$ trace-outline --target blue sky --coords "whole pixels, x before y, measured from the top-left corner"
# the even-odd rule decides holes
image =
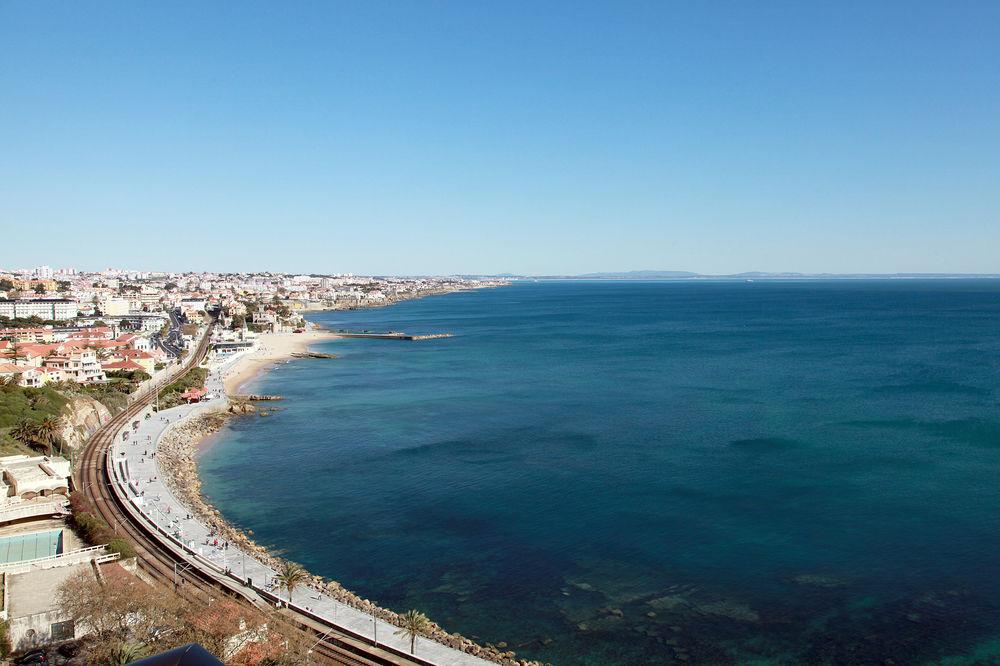
[[[858,272],[1000,272],[1000,2],[523,2],[57,3],[8,1],[0,10],[0,266],[61,265],[162,269],[271,270],[373,273],[563,273],[639,269],[689,270],[710,273],[755,270]]]

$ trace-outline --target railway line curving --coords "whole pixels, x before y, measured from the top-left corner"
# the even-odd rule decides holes
[[[90,499],[101,518],[130,540],[136,552],[138,565],[146,575],[166,585],[176,585],[177,581],[183,582],[177,590],[192,600],[210,603],[225,596],[245,605],[263,608],[271,604],[252,589],[241,586],[203,567],[177,550],[166,537],[150,527],[115,489],[108,468],[108,455],[118,431],[147,407],[156,395],[155,387],[141,394],[90,438],[78,460],[73,479],[76,492],[82,492]],[[346,666],[406,666],[419,664],[426,666],[429,662],[368,644],[360,637],[314,617],[309,617],[290,608],[281,612],[308,640],[314,641],[311,656],[316,662]],[[192,355],[171,377],[178,377],[201,363],[208,349],[212,328],[210,324]]]

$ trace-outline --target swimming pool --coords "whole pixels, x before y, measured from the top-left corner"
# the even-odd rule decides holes
[[[5,537],[0,537],[0,564],[4,564],[40,558],[60,554],[63,549],[63,540],[62,529],[26,534],[22,534]]]

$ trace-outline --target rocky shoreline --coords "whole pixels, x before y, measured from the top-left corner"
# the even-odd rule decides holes
[[[275,569],[280,569],[283,561],[252,539],[252,530],[246,533],[227,522],[222,516],[203,496],[195,456],[201,442],[221,430],[229,418],[239,412],[219,410],[194,414],[166,431],[160,439],[156,457],[161,472],[170,488],[198,519],[217,530],[220,536],[257,559]],[[541,662],[518,659],[514,652],[491,645],[482,646],[458,634],[448,632],[431,621],[431,630],[425,637],[444,645],[505,666],[541,666]],[[359,596],[344,588],[340,583],[310,574],[307,586],[340,602],[399,626],[402,624],[400,615]]]

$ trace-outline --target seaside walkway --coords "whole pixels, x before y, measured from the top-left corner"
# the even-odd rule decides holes
[[[116,473],[125,483],[124,490],[144,517],[196,553],[244,583],[248,581],[264,596],[289,601],[285,590],[273,584],[277,572],[234,544],[226,545],[221,538],[212,535],[212,529],[190,513],[190,509],[169,489],[154,453],[164,432],[194,414],[224,408],[227,402],[221,379],[238,357],[233,357],[212,366],[206,382],[209,399],[199,404],[179,406],[157,413],[147,409],[125,429],[129,436],[117,435],[111,454]],[[295,589],[291,605],[328,623],[403,653],[409,654],[409,639],[395,634],[397,627],[362,611],[341,603],[312,587],[301,586]],[[417,639],[415,656],[422,661],[441,666],[496,666],[491,662],[421,637]],[[191,566],[200,566],[196,558],[191,557]],[[137,419],[138,427],[131,426]]]

